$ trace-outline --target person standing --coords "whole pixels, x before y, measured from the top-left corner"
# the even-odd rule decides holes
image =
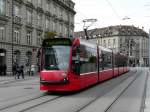
[[[3,66],[4,71],[4,75],[6,75],[7,67],[5,63]]]
[[[13,72],[13,76],[16,76],[16,70],[17,64],[14,63],[13,66],[12,70]]]
[[[2,75],[2,65],[0,63],[0,75]]]
[[[17,63],[16,68],[15,78],[16,80],[16,76],[18,80],[19,79],[20,73],[20,68],[18,64]]]
[[[31,65],[31,74],[33,77],[35,70],[35,66],[33,65]]]

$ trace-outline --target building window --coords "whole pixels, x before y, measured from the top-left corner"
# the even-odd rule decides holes
[[[41,39],[42,33],[38,33],[37,36],[37,45],[41,45]]]
[[[27,44],[32,44],[32,32],[31,31],[27,31],[27,37],[26,35],[27,40]]]
[[[106,47],[106,40],[103,41],[103,46]]]
[[[45,25],[46,29],[49,29],[49,20],[50,19],[46,18],[45,24],[47,25]]]
[[[116,41],[117,40],[113,39],[113,48],[115,48]]]
[[[56,24],[53,20],[52,26],[52,30],[55,31],[56,31]]]
[[[5,11],[4,8],[5,10],[5,4],[4,0],[0,0],[0,15],[4,15]]]
[[[28,24],[32,24],[32,12],[28,10],[27,11],[27,22]]]
[[[20,31],[17,29],[15,29],[14,32],[14,42],[16,43],[20,43]]]
[[[26,0],[31,3],[32,3],[32,0]]]
[[[65,25],[64,30],[64,35],[67,36],[67,27]]]
[[[41,0],[37,0],[38,7],[41,7],[42,5],[42,4]]]
[[[47,0],[46,7],[46,11],[49,11],[50,9],[49,2]]]
[[[14,50],[14,62],[18,64],[20,63],[20,51],[16,50],[15,52]]]
[[[0,27],[0,40],[4,40],[5,32],[5,28],[4,27]]]
[[[42,17],[39,13],[37,16],[37,23],[38,27],[41,27],[42,21]]]
[[[63,9],[60,8],[59,15],[60,19],[63,15]]]
[[[63,33],[63,26],[64,25],[60,24],[59,29],[60,33]]]
[[[52,13],[57,15],[57,11],[56,13],[57,9],[56,11],[56,6],[53,6],[54,9],[53,10],[54,12]]]
[[[14,10],[14,16],[20,17],[20,7],[16,5],[13,6],[14,8],[13,12]]]
[[[0,27],[0,40],[4,40],[5,30],[5,28],[4,27]]]
[[[109,38],[108,43],[108,48],[109,48],[113,47],[111,45],[111,41],[110,43],[111,40]]]

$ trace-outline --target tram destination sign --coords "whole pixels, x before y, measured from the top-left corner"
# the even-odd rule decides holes
[[[59,38],[57,39],[50,39],[44,40],[42,45],[43,47],[47,47],[57,45],[61,45],[70,46],[72,44],[70,39],[65,39],[61,38],[63,39]]]

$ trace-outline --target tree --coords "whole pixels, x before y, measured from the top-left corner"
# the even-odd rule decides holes
[[[57,36],[56,32],[45,32],[44,37],[44,39],[56,38],[54,37]]]

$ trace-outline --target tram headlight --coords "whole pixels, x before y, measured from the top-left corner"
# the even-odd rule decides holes
[[[63,78],[67,78],[67,74],[65,73],[61,73],[61,75]]]

